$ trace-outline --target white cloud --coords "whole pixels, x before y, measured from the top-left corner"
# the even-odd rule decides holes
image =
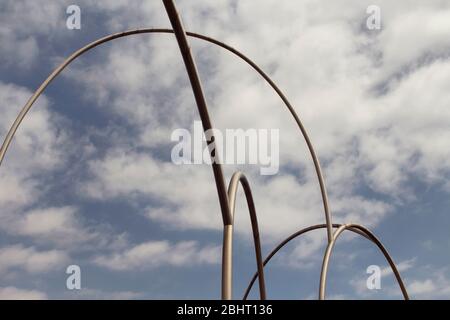
[[[49,103],[45,96],[41,96],[34,107],[17,132],[6,154],[0,169],[0,202],[1,206],[0,217],[7,219],[21,208],[34,202],[42,193],[44,186],[39,186],[39,182],[35,177],[41,174],[61,167],[65,162],[64,144],[68,138],[65,130],[61,130],[60,123],[56,116],[50,112],[48,107]],[[3,140],[11,125],[23,106],[32,94],[29,90],[19,86],[0,82],[0,111],[2,115],[0,123],[0,135]],[[1,227],[7,227],[4,222]]]
[[[89,87],[84,98],[93,101],[107,113],[120,116],[138,132],[138,143],[143,146],[156,146],[162,143],[166,143],[172,127],[189,124],[189,120],[194,118],[195,110],[191,108],[192,95],[189,88],[184,86],[187,82],[182,63],[172,63],[179,58],[178,48],[170,35],[157,35],[151,34],[116,40],[118,43],[113,43],[111,49],[99,48],[98,53],[108,64],[101,63],[94,65],[79,63],[77,68],[68,69],[63,75],[74,80],[82,86]],[[99,77],[99,73],[108,74],[108,77]],[[177,104],[177,108],[173,108],[173,104]],[[129,138],[130,132],[125,132]],[[126,141],[126,137],[121,138]]]
[[[49,207],[45,208],[34,206],[44,198],[48,189],[43,177],[67,166],[69,158],[76,152],[80,161],[84,156],[84,152],[88,153],[91,146],[87,140],[82,138],[73,139],[70,127],[61,116],[50,110],[50,103],[44,94],[38,100],[20,126],[10,146],[0,169],[0,226],[6,233],[33,238],[37,241],[51,243],[59,248],[76,249],[78,245],[84,244],[86,250],[90,242],[99,248],[119,246],[126,242],[124,234],[114,235],[106,223],[95,226],[88,225],[84,220],[81,212],[74,206]],[[4,137],[21,109],[32,94],[29,90],[19,86],[0,82],[0,111],[2,115],[0,123],[0,135]],[[65,173],[68,179],[72,173],[68,167]]]
[[[41,209],[36,209],[13,215],[8,221],[8,228],[6,231],[10,234],[31,238],[38,242],[46,244],[50,244],[56,247],[72,251],[83,251],[107,249],[116,249],[121,248],[127,244],[127,235],[124,233],[116,234],[107,223],[100,223],[93,225],[88,223],[78,208],[71,206],[63,207],[52,207]]]
[[[2,59],[4,63],[11,63],[15,59],[19,58],[22,62],[22,67],[29,67],[34,61],[37,57],[39,53],[39,47],[35,38],[31,37],[19,38],[13,33],[9,30],[0,27],[0,52],[2,52]]]
[[[396,264],[397,269],[400,273],[404,271],[408,270],[414,267],[416,259],[417,258],[412,258],[412,259],[401,261],[400,263]],[[393,274],[392,268],[389,265],[381,270],[381,276],[384,277],[384,276]]]
[[[150,241],[135,246],[122,252],[107,256],[99,256],[94,259],[94,263],[100,266],[113,270],[120,271],[139,270],[167,265],[182,267],[205,264],[217,264],[220,256],[220,248],[216,246],[210,246],[200,247],[196,241],[183,241],[173,244],[167,241]]]
[[[171,163],[161,162],[148,155],[129,152],[117,151],[106,155],[105,159],[90,161],[89,168],[93,178],[81,184],[80,189],[85,195],[99,199],[111,199],[111,197],[121,197],[130,201],[141,195],[157,200],[162,206],[153,206],[147,211],[150,217],[160,221],[174,223],[178,226],[187,223],[187,228],[209,228],[216,229],[220,228],[220,215],[204,215],[205,212],[218,212],[218,204],[215,200],[215,189],[208,187],[213,182],[211,169],[206,166],[176,166]],[[194,183],[202,188],[191,188]],[[172,209],[174,213],[169,213]]]
[[[411,299],[447,299],[450,293],[450,281],[447,275],[448,271],[447,268],[436,268],[430,265],[424,266],[417,265],[417,258],[413,258],[397,263],[397,268],[401,275],[407,290],[408,294]],[[398,298],[402,297],[400,289],[393,275],[391,268],[388,266],[381,269],[381,290],[369,290],[366,285],[367,277],[355,277],[350,280],[350,284],[358,294],[364,297],[374,297],[377,293],[381,293],[381,297],[386,298]],[[386,276],[391,280],[386,281]]]
[[[362,276],[357,276],[350,279],[349,283],[359,296],[368,297],[380,293],[385,297],[392,296],[397,296],[401,293],[397,283],[391,285],[392,281],[396,282],[392,270],[389,265],[381,269],[381,290],[372,290],[368,289],[366,281],[370,274],[366,274],[364,269]],[[411,292],[408,280],[408,277],[405,277],[405,272],[411,269],[416,266],[416,258],[412,258],[407,260],[402,261],[396,264],[398,270],[403,279],[404,283],[408,285],[408,293],[412,296],[414,292]]]
[[[15,68],[22,68],[27,69],[35,63],[40,53],[38,42],[42,40],[41,36],[46,36],[46,40],[50,38],[49,34],[56,34],[64,30],[65,24],[65,8],[62,3],[51,1],[38,2],[30,0],[20,1],[6,0],[2,2],[2,9],[0,13],[0,21],[2,21],[0,28],[0,61],[7,64],[13,64]]]
[[[60,208],[49,208],[42,210],[38,209],[28,212],[27,213],[22,220],[18,221],[17,226],[17,232],[20,234],[43,236],[41,235],[49,235],[57,233],[64,235],[62,238],[71,237],[72,233],[78,231],[75,215],[76,208],[70,207],[64,207]]]
[[[427,279],[422,281],[418,280],[411,282],[408,287],[408,290],[411,295],[420,295],[429,294],[437,290],[437,287],[433,280],[429,279]]]
[[[132,152],[122,152],[117,150],[106,155],[104,159],[91,161],[89,167],[93,177],[80,186],[81,193],[100,200],[105,200],[120,197],[129,201],[144,196],[157,202],[148,206],[144,214],[154,221],[161,222],[169,228],[220,230],[222,226],[216,191],[211,170],[208,166],[174,166],[173,164],[160,161],[148,155]],[[253,190],[263,243],[271,244],[307,225],[321,223],[323,217],[322,204],[318,196],[316,182],[303,183],[291,175],[278,175],[265,181],[252,171],[248,177]],[[389,206],[380,201],[374,201],[360,197],[332,198],[335,210],[344,219],[364,223],[370,226],[374,225],[390,210]],[[240,190],[238,196],[235,223],[237,232],[245,234],[250,241],[250,221],[246,203]],[[317,232],[306,235],[307,245],[300,244],[292,258],[303,260],[321,246],[324,232]],[[227,168],[227,174],[230,175],[231,168]]]
[[[389,12],[390,6],[389,5],[383,10],[386,14],[386,18],[385,27],[379,38],[380,49],[383,54],[383,64],[381,76],[387,77],[400,73],[403,68],[415,68],[427,58],[436,58],[443,55],[447,55],[450,48],[450,10],[448,3],[444,5],[442,1],[430,1],[430,4],[419,4],[417,3],[397,8]],[[401,46],[397,45],[400,41]]]
[[[68,130],[61,130],[61,120],[58,115],[50,111],[49,107],[50,103],[46,96],[42,95],[35,104],[20,126],[13,140],[2,164],[2,171],[14,170],[20,172],[25,170],[29,175],[34,170],[44,170],[55,169],[63,163],[65,152],[64,144],[68,138]],[[0,99],[1,97],[0,110],[2,113],[2,118],[0,122],[0,135],[4,137],[24,105],[31,96],[32,92],[26,88],[11,84],[0,82]]]
[[[39,251],[32,247],[25,247],[21,245],[15,245],[11,246],[0,248],[0,274],[18,269],[22,269],[29,273],[43,273],[59,269],[64,271],[64,266],[68,260],[68,255],[64,252],[59,250]]]
[[[67,206],[65,207],[53,207],[42,209],[37,209],[29,211],[22,215],[16,215],[15,219],[9,232],[20,235],[52,240],[56,243],[78,243],[91,240],[93,235],[86,232],[77,216],[77,209],[74,207]]]
[[[47,295],[43,292],[35,290],[31,290],[21,289],[14,287],[0,287],[0,299],[3,300],[45,300],[47,299]]]
[[[428,267],[424,269],[426,270],[426,275],[422,277],[414,277],[407,279],[407,286],[408,292],[413,298],[420,299],[447,299],[450,294],[450,281],[448,277],[448,272],[447,268],[435,269]]]

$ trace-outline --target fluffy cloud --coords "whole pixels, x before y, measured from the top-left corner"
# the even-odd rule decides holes
[[[187,228],[208,228],[217,229],[220,225],[220,215],[204,215],[205,212],[218,212],[218,205],[215,199],[215,190],[209,187],[201,188],[192,188],[193,183],[205,186],[213,183],[211,169],[205,165],[200,168],[196,166],[175,166],[171,163],[162,163],[149,155],[132,153],[126,153],[119,151],[107,155],[104,160],[95,160],[90,162],[89,166],[92,178],[80,185],[80,191],[87,196],[105,200],[115,196],[131,201],[140,195],[155,201],[147,211],[148,216],[161,221],[173,223],[179,226],[187,223]],[[169,210],[173,210],[176,214],[170,214]]]
[[[50,103],[45,95],[40,97],[20,126],[10,146],[0,169],[0,213],[1,227],[6,233],[18,236],[23,236],[61,248],[74,249],[81,244],[85,245],[84,249],[89,248],[89,243],[95,244],[96,248],[116,246],[121,247],[125,242],[125,234],[114,235],[110,227],[105,223],[100,223],[95,226],[87,225],[82,212],[75,206],[47,207],[42,208],[41,204],[37,207],[29,208],[46,198],[49,191],[45,182],[56,170],[65,170],[66,177],[70,179],[71,171],[67,166],[71,156],[76,152],[79,157],[84,157],[84,152],[89,153],[89,141],[81,139],[75,141],[71,134],[71,129],[64,118],[50,109]],[[0,82],[0,109],[2,116],[0,123],[0,134],[4,137],[22,107],[32,94],[28,89],[14,85]]]
[[[64,18],[65,8],[62,3],[47,1],[38,3],[34,1],[20,1],[9,0],[2,1],[0,13],[0,21],[2,21],[0,28],[0,61],[7,64],[14,64],[15,67],[28,69],[35,63],[40,53],[38,42],[42,40],[42,35],[47,37],[51,33],[55,34],[59,31],[64,30],[65,22]]]
[[[0,287],[0,299],[5,300],[43,300],[47,299],[47,295],[43,292],[35,290],[31,290],[21,289],[14,287]]]
[[[450,293],[450,281],[448,275],[448,268],[435,268],[430,265],[421,265],[417,263],[417,258],[414,258],[402,261],[397,264],[397,268],[401,274],[409,295],[413,299],[447,299]],[[350,284],[358,294],[363,297],[374,297],[377,293],[381,293],[380,297],[387,298],[401,297],[401,293],[397,283],[393,283],[395,280],[391,268],[388,266],[381,269],[382,282],[382,286],[381,290],[368,290],[366,284],[366,278],[362,277],[356,277],[350,280]],[[386,276],[391,280],[386,281]]]
[[[14,215],[8,220],[8,228],[7,232],[11,234],[32,238],[36,241],[51,245],[68,250],[85,250],[94,248],[99,249],[110,247],[113,248],[119,248],[126,244],[126,234],[116,234],[110,229],[106,223],[100,223],[96,226],[87,224],[82,213],[75,207],[67,206],[65,207],[51,207],[43,209],[37,209]]]
[[[68,256],[65,252],[57,250],[43,251],[39,251],[32,247],[27,248],[21,245],[14,245],[0,248],[0,273],[3,273],[20,269],[30,273],[41,273],[59,269],[63,270],[68,260]]]
[[[16,174],[24,171],[30,175],[32,170],[47,170],[54,169],[61,165],[64,159],[64,144],[67,138],[67,132],[63,130],[59,130],[61,126],[61,122],[57,115],[53,113],[49,110],[49,102],[45,95],[42,95],[24,120],[17,132],[7,154],[2,164],[3,171],[9,171],[14,170]],[[31,96],[32,92],[26,88],[11,84],[0,82],[0,96],[1,100],[0,109],[2,113],[2,120],[0,123],[0,135],[5,138],[7,132],[24,105]]]
[[[167,265],[182,267],[193,265],[210,264],[215,264],[219,262],[220,252],[220,247],[214,246],[199,247],[198,243],[194,241],[183,241],[173,244],[166,241],[150,241],[135,246],[124,251],[110,256],[98,256],[94,261],[96,264],[112,270],[120,271],[133,270],[139,270]]]
[[[427,279],[422,281],[418,280],[411,282],[408,287],[409,292],[414,295],[426,295],[431,293],[437,291],[437,286],[434,281],[430,279]],[[449,290],[448,287],[447,290]]]
[[[427,269],[428,276],[420,277],[410,278],[407,287],[408,291],[412,296],[418,299],[448,299],[450,292],[450,281],[448,276],[448,272],[447,268],[440,269],[431,271],[429,265]]]
[[[64,207],[62,208],[50,208],[43,210],[38,209],[27,213],[22,220],[18,221],[17,226],[17,231],[19,234],[36,235],[40,236],[49,234],[60,233],[61,238],[65,238],[73,233],[77,230],[76,221],[74,216],[75,212],[75,208],[69,207]]]
[[[56,115],[49,111],[49,103],[45,96],[42,96],[31,111],[18,130],[10,146],[0,169],[0,203],[2,208],[0,216],[11,214],[14,210],[31,203],[39,196],[41,188],[37,187],[37,180],[32,178],[44,173],[61,167],[66,159],[64,155],[64,144],[67,140],[66,132],[60,129]],[[23,106],[30,97],[32,93],[25,88],[0,82],[0,111],[2,115],[2,121],[0,121],[0,136],[5,137],[10,127]]]

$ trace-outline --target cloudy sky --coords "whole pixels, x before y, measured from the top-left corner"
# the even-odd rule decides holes
[[[211,168],[207,165],[176,165],[171,162],[171,132],[178,128],[191,128],[199,116],[174,35],[146,34],[119,39],[94,49],[69,66],[37,102],[19,130],[0,169],[0,298],[99,298],[181,298],[220,299],[220,266],[222,222]],[[443,0],[426,1],[304,0],[294,1],[178,0],[186,29],[220,39],[244,52],[266,71],[287,95],[309,131],[324,169],[334,223],[354,222],[366,225],[381,239],[396,261],[412,298],[450,298],[450,181],[450,2]],[[214,125],[219,128],[263,128],[280,130],[280,173],[261,177],[258,165],[224,166],[227,181],[238,168],[246,173],[252,187],[259,218],[264,256],[280,240],[301,228],[324,221],[319,188],[304,141],[279,98],[255,72],[228,52],[199,40],[191,39]],[[63,59],[88,42],[114,32],[147,27],[171,27],[161,1],[64,1],[0,0],[0,134],[3,139],[14,118],[37,87]],[[367,240],[344,233],[332,258],[327,294],[329,298],[397,299],[402,297],[382,255]],[[317,297],[321,261],[326,241],[325,230],[319,230],[289,244],[266,269],[267,297],[277,299],[311,299]],[[256,268],[245,198],[239,193],[236,220],[234,297],[240,298]],[[73,264],[81,266],[81,290],[66,289],[66,267]],[[70,30],[66,26],[66,7],[76,3],[81,9],[81,30]],[[382,270],[381,290],[368,290],[366,284],[368,265],[378,265]],[[366,7],[374,4],[381,8],[381,30],[368,30]],[[259,297],[256,286],[250,297]]]

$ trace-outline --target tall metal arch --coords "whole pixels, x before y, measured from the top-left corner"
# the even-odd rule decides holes
[[[185,32],[188,36],[206,41],[219,46],[234,54],[243,60],[262,76],[266,81],[276,92],[292,115],[306,142],[313,161],[319,184],[325,214],[325,218],[327,226],[327,233],[328,241],[331,241],[333,231],[331,214],[329,207],[327,192],[319,160],[305,128],[293,107],[283,93],[268,75],[250,59],[240,52],[229,45],[207,36],[192,32]],[[154,28],[140,29],[127,31],[109,35],[94,41],[74,52],[53,71],[38,88],[33,94],[22,109],[9,130],[5,139],[0,149],[0,167],[2,163],[9,146],[18,128],[34,103],[52,81],[72,62],[77,58],[88,51],[107,42],[120,38],[138,34],[155,33],[174,33],[172,29]],[[226,208],[226,205],[220,205],[225,208],[222,212],[224,224],[230,224],[229,212]],[[221,194],[226,194],[225,188],[225,184],[219,188],[225,190],[220,192],[219,201],[224,201],[220,199],[227,199]]]

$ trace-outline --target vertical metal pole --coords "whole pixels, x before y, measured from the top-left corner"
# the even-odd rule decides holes
[[[186,68],[190,81],[197,105],[202,123],[205,132],[213,128],[209,115],[198,72],[195,64],[181,19],[172,0],[163,0],[164,5],[174,31]],[[224,226],[231,224],[230,212],[229,208],[226,188],[222,168],[219,163],[213,162],[212,165],[221,208]],[[207,142],[209,146],[215,139],[214,135],[211,135],[211,140]]]
[[[172,0],[162,0],[169,18],[180,49],[191,84],[202,123],[205,132],[213,128],[209,115],[199,76],[182,22],[174,3]],[[225,182],[221,165],[212,160],[212,166],[221,209],[225,233],[232,232],[232,221]],[[232,269],[231,262],[232,246],[225,245],[223,249],[222,266],[222,276],[231,276]],[[224,286],[224,283],[231,283],[222,279],[222,299],[231,299],[231,286]],[[215,139],[213,134],[208,142],[207,140],[208,148]],[[210,155],[213,159],[212,151],[210,148]]]
[[[232,300],[232,279],[233,261],[232,256],[233,250],[232,245],[233,247],[233,224],[224,226],[223,234],[222,259],[222,290],[221,292],[223,300]]]

